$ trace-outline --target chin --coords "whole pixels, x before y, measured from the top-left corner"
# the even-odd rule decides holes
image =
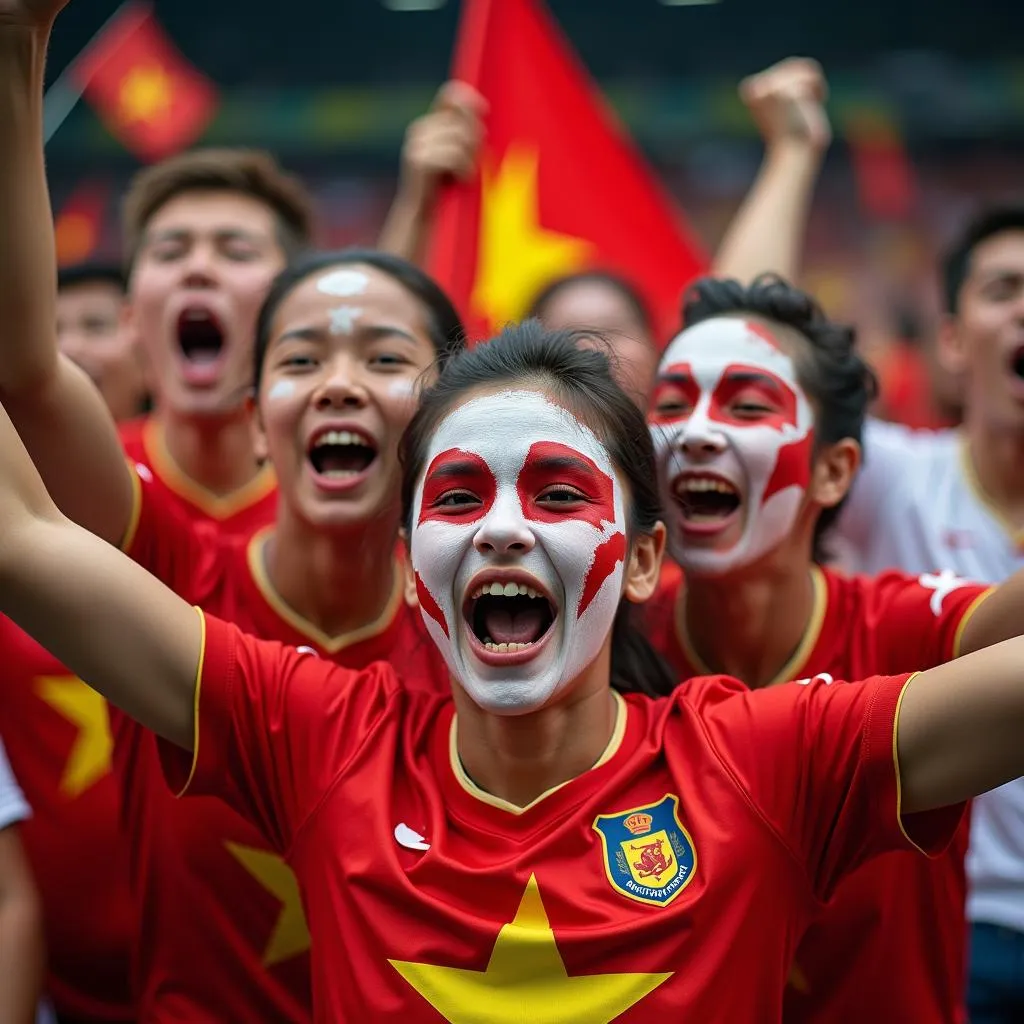
[[[502,717],[514,717],[533,713],[544,707],[551,697],[550,692],[539,692],[535,681],[489,683],[477,679],[471,684],[462,686],[468,695],[483,711]]]

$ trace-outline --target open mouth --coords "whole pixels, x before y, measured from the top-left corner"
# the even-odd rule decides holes
[[[316,475],[329,480],[340,481],[352,479],[365,473],[377,456],[377,450],[373,442],[366,436],[350,430],[326,430],[315,436],[309,448],[307,456]]]
[[[741,502],[740,494],[736,487],[721,477],[686,475],[679,478],[673,486],[673,494],[681,512],[683,520],[688,524],[699,526],[720,524],[732,517],[739,509]]]
[[[483,649],[491,654],[502,655],[525,653],[527,658],[550,633],[556,618],[556,609],[552,601],[540,590],[525,583],[508,580],[490,580],[475,587],[466,600],[463,611],[466,622],[472,635]]]
[[[1011,372],[1018,378],[1024,380],[1024,346],[1020,346],[1012,355],[1010,363]]]
[[[178,341],[182,354],[189,363],[198,367],[205,367],[216,363],[222,354],[225,342],[225,333],[219,320],[210,310],[200,307],[189,307],[182,311],[178,319],[177,328]]]

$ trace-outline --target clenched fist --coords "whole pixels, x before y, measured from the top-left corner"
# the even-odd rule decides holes
[[[801,141],[823,151],[831,141],[831,128],[824,105],[828,94],[827,84],[821,66],[812,59],[791,57],[743,80],[739,88],[741,98],[750,111],[767,146],[787,140]]]

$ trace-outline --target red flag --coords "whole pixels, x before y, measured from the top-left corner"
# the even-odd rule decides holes
[[[142,160],[155,162],[188,147],[202,134],[217,108],[216,87],[183,57],[158,23],[149,4],[131,4],[116,16],[75,62],[71,74],[113,135]]]
[[[489,104],[479,177],[470,184],[452,184],[441,198],[428,267],[463,312],[472,338],[484,337],[523,314],[537,292],[554,277],[592,267],[618,272],[633,281],[647,297],[664,337],[679,323],[679,301],[685,285],[705,268],[704,257],[645,162],[611,114],[568,43],[539,0],[465,0],[452,76],[475,87]]]
[[[846,133],[861,208],[868,217],[879,220],[898,221],[907,219],[913,214],[917,199],[917,184],[913,168],[907,155],[899,132],[893,122],[880,111],[859,110],[846,120]]]
[[[55,237],[58,265],[62,267],[84,262],[92,256],[100,242],[108,199],[108,189],[103,183],[87,182],[77,187],[66,201],[55,219]]]

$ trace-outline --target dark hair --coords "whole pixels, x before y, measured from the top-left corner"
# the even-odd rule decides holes
[[[637,288],[623,277],[607,271],[591,270],[558,277],[547,284],[534,298],[525,317],[544,320],[548,308],[561,293],[578,284],[595,284],[605,286],[618,294],[630,309],[650,339],[653,339],[656,333],[653,318],[647,302]]]
[[[1000,206],[987,208],[969,222],[945,256],[941,265],[941,283],[946,312],[955,316],[959,310],[959,299],[962,288],[970,272],[970,266],[974,251],[979,245],[990,238],[1008,231],[1024,231],[1024,206]]]
[[[122,204],[124,250],[129,268],[133,264],[149,223],[166,204],[179,196],[192,192],[209,191],[241,194],[262,203],[274,214],[279,244],[290,259],[310,244],[313,217],[311,196],[299,179],[283,171],[271,154],[257,150],[237,148],[204,148],[185,152],[150,166],[139,172],[131,182]]]
[[[493,339],[455,356],[432,386],[423,393],[419,407],[400,442],[400,457],[403,469],[402,495],[404,523],[410,531],[414,494],[432,435],[457,401],[478,388],[499,385],[544,386],[582,418],[607,445],[611,459],[629,483],[628,528],[631,534],[651,532],[661,517],[653,447],[644,415],[615,381],[605,354],[578,346],[583,331],[548,331],[535,319],[508,327]],[[612,635],[611,682],[617,690],[658,696],[670,693],[678,681],[660,656],[631,624],[631,605],[623,600],[616,615]]]
[[[856,351],[856,335],[853,327],[830,321],[813,297],[774,274],[759,275],[748,287],[733,279],[702,278],[692,284],[684,297],[683,324],[688,327],[714,317],[732,314],[752,314],[796,330],[808,341],[807,352],[796,352],[794,360],[800,384],[816,404],[815,449],[848,438],[861,442],[867,409],[878,394],[877,380],[873,371]],[[824,536],[836,520],[846,497],[838,505],[823,510],[815,524],[813,554],[815,561],[824,562],[829,557],[824,545]]]
[[[439,285],[415,265],[398,256],[380,251],[353,247],[342,250],[307,254],[289,264],[274,280],[263,302],[257,321],[254,352],[255,368],[254,379],[257,392],[261,382],[264,360],[270,339],[272,321],[281,304],[294,288],[311,275],[339,266],[362,264],[378,270],[394,279],[422,304],[425,310],[428,334],[437,354],[437,364],[441,368],[448,359],[465,346],[465,329],[455,307]]]
[[[118,264],[94,262],[83,262],[59,268],[58,273],[58,291],[81,285],[96,284],[106,284],[116,287],[120,292],[124,293],[126,289],[126,279],[123,271]]]

